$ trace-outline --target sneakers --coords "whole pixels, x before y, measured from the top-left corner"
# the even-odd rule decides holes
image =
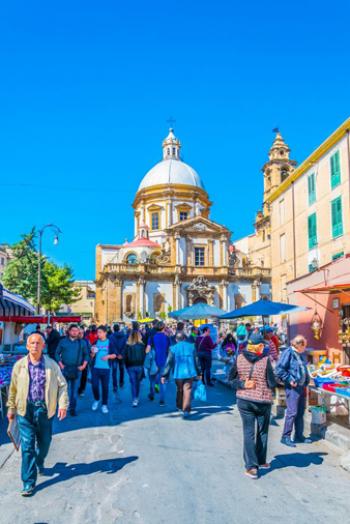
[[[109,412],[108,407],[106,405],[102,405],[102,406],[101,410],[103,414],[108,414]]]
[[[183,418],[186,419],[190,416],[190,412],[186,411],[184,411],[183,414]]]
[[[153,401],[154,399],[154,395],[150,393],[148,396],[149,400]]]
[[[160,406],[163,407],[165,406],[165,401],[161,400],[160,402]]]
[[[83,390],[82,392],[78,392],[79,397],[82,398],[85,396],[85,392]]]
[[[259,469],[269,469],[271,468],[271,464],[270,463],[267,463],[259,465]]]
[[[41,476],[45,475],[45,469],[44,465],[37,465],[38,473],[39,476]]]
[[[255,468],[250,468],[246,470],[245,471],[245,475],[252,479],[258,479],[258,470]]]
[[[139,401],[140,400],[137,399],[133,400],[132,405],[132,407],[138,407],[139,403]]]
[[[313,442],[312,439],[308,438],[304,436],[303,436],[299,438],[295,437],[293,441],[294,443],[298,443],[311,444]]]
[[[33,495],[35,490],[35,486],[27,486],[25,485],[22,490],[20,494],[24,497],[29,497]]]
[[[96,411],[97,410],[99,405],[99,401],[94,401],[92,405],[92,411]]]
[[[293,441],[292,441],[290,437],[282,437],[281,442],[283,444],[289,447],[293,448],[297,447],[296,446]]]

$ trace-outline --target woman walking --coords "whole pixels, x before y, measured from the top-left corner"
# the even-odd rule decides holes
[[[264,355],[264,338],[258,333],[254,333],[249,337],[247,348],[240,353],[231,370],[229,378],[237,392],[237,405],[242,420],[243,428],[245,475],[257,480],[259,469],[267,469],[271,466],[266,462],[268,434],[272,401],[272,390],[276,385],[273,369],[269,357]]]
[[[172,369],[177,388],[176,399],[176,407],[183,412],[184,418],[188,417],[191,411],[191,397],[193,381],[196,377],[200,379],[200,370],[197,362],[196,351],[194,344],[188,341],[185,333],[178,333],[176,336],[176,344],[171,346],[161,380],[163,385],[169,378]]]
[[[134,325],[132,330],[129,335],[125,350],[125,365],[129,376],[132,396],[132,406],[136,408],[139,404],[139,400],[140,386],[143,374],[143,369],[145,358],[145,346],[142,340],[142,336],[136,324]]]
[[[95,344],[91,349],[92,365],[92,387],[94,399],[92,406],[92,410],[95,411],[98,409],[100,398],[100,385],[101,383],[102,395],[102,413],[107,414],[108,412],[108,395],[110,371],[109,361],[118,357],[114,352],[107,336],[107,327],[100,325],[97,330],[97,340]]]
[[[285,423],[281,442],[290,447],[296,447],[296,443],[311,443],[312,441],[304,436],[304,423],[303,419],[306,405],[306,388],[309,382],[309,378],[306,360],[304,355],[308,341],[300,335],[293,339],[290,347],[283,351],[276,367],[276,376],[285,383],[287,408],[285,419]],[[295,431],[294,440],[291,438],[293,427]]]
[[[210,335],[210,327],[204,327],[202,331],[202,335],[197,338],[195,343],[200,363],[203,383],[208,386],[213,387],[214,385],[211,381],[212,353],[212,350],[216,348],[217,344],[213,342],[213,341]]]

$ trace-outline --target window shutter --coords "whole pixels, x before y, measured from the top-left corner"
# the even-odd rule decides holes
[[[332,189],[336,187],[340,183],[341,179],[340,164],[340,155],[338,150],[337,152],[332,155],[330,159],[331,175],[331,187]]]
[[[332,234],[333,238],[343,235],[342,209],[342,206],[341,197],[338,197],[338,198],[332,201],[331,204],[332,226]]]
[[[316,213],[314,213],[308,217],[308,229],[309,249],[310,249],[314,248],[317,244],[317,230],[316,217]]]

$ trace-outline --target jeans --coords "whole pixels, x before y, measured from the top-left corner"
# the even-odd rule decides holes
[[[118,388],[117,371],[119,366],[119,386],[122,387],[124,383],[124,377],[125,371],[124,360],[122,359],[118,359],[118,358],[111,361],[112,377],[113,389],[115,392]]]
[[[76,397],[77,393],[76,388],[77,390],[77,385],[79,378],[79,374],[77,379],[70,379],[65,376],[64,369],[63,370],[63,374],[65,377],[67,384],[68,388],[69,404],[69,410],[71,411],[75,411],[77,402],[77,398]]]
[[[244,453],[243,454],[246,469],[255,468],[266,463],[267,447],[271,408],[271,404],[255,402],[241,399],[237,399],[237,406],[239,410],[243,426]]]
[[[93,394],[95,401],[100,401],[100,396],[99,385],[101,382],[102,392],[102,405],[107,405],[108,401],[108,395],[110,370],[106,369],[92,368],[92,386]]]
[[[306,388],[303,386],[298,386],[295,388],[286,388],[286,398],[287,408],[286,412],[284,428],[282,438],[291,438],[292,431],[294,425],[295,431],[295,439],[300,439],[303,437],[304,429],[304,423],[303,419],[305,410],[306,402]]]
[[[48,419],[45,402],[35,402],[37,403],[28,402],[25,416],[17,415],[17,419],[20,433],[22,458],[21,475],[22,480],[25,487],[34,487],[37,479],[37,466],[42,467],[45,459],[48,453],[52,437],[52,424],[53,418]]]
[[[131,386],[132,398],[134,400],[138,399],[140,391],[140,385],[142,377],[143,371],[143,367],[141,366],[132,366],[127,368],[127,373],[128,371]]]
[[[211,353],[205,354],[207,353],[199,353],[198,355],[200,363],[202,376],[203,378],[203,383],[207,385],[211,383],[211,375],[212,357]]]
[[[192,391],[193,377],[188,379],[177,379],[175,380],[177,388],[176,400],[176,404],[177,408],[185,412],[191,412],[191,395]]]
[[[161,380],[160,380],[163,373],[164,367],[160,368],[158,368],[158,372],[154,375],[150,375],[149,380],[150,378],[150,393],[153,397],[154,396],[155,390],[155,385],[157,384],[160,388],[160,401],[163,402],[165,401],[166,384],[162,384]]]

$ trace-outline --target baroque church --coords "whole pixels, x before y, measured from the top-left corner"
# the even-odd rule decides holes
[[[134,216],[134,240],[120,244],[98,245],[96,249],[96,306],[95,317],[98,322],[128,321],[148,316],[165,318],[170,311],[179,309],[198,302],[205,302],[229,311],[270,293],[270,269],[260,264],[251,264],[246,255],[231,242],[231,232],[225,227],[211,220],[210,213],[212,203],[199,175],[192,167],[181,160],[181,144],[171,128],[162,145],[162,160],[149,170],[140,183],[133,202]]]

